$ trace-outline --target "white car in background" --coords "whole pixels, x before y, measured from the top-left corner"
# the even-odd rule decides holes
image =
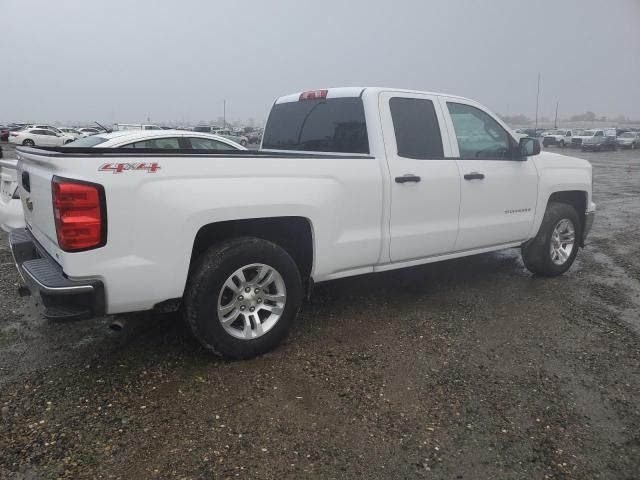
[[[82,138],[100,133],[103,132],[100,130],[95,128],[89,127],[85,128],[78,128],[77,131],[80,132]]]
[[[74,141],[74,138],[58,130],[56,133],[55,129],[43,127],[35,126],[33,127],[27,128],[10,133],[9,142],[17,145],[30,146],[62,146]]]
[[[187,150],[191,149],[224,151],[233,150],[247,150],[246,148],[225,138],[215,135],[189,131],[167,130],[138,131],[128,130],[89,136],[64,145],[68,147],[88,148],[92,147],[107,148],[142,148]],[[6,231],[25,227],[22,205],[18,192],[17,165],[17,160],[0,161],[0,228]]]
[[[128,148],[145,148],[187,150],[191,149],[204,150],[247,150],[244,146],[218,135],[180,130],[126,130],[107,133],[103,133],[80,139],[66,146],[73,147]]]
[[[246,146],[249,142],[247,137],[239,134],[231,130],[227,129],[223,129],[215,132],[219,136],[226,138],[234,142],[241,144],[242,146]]]
[[[640,132],[627,132],[620,134],[617,138],[617,143],[620,148],[625,148],[634,149],[640,146]]]
[[[59,130],[75,139],[82,138],[83,135],[78,129],[66,127],[61,127]]]

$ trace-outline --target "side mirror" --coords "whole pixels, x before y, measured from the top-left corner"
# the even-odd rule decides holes
[[[533,156],[539,154],[541,150],[539,141],[537,139],[528,137],[524,137],[519,140],[518,151],[519,156],[521,160],[525,160],[529,156]]]

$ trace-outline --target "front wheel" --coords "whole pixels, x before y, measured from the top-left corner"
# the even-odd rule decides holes
[[[522,246],[522,258],[527,269],[535,274],[543,276],[559,276],[568,270],[574,261],[578,251],[579,241],[582,235],[582,227],[579,216],[574,207],[568,204],[551,202],[548,206],[537,236]]]
[[[253,357],[268,352],[277,346],[286,336],[301,307],[303,295],[303,287],[300,273],[295,262],[287,252],[273,242],[251,237],[234,239],[212,247],[202,256],[189,279],[185,299],[185,316],[195,338],[209,351],[229,359],[241,359]]]

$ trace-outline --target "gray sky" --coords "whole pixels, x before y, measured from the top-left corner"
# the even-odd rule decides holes
[[[560,117],[591,110],[599,116],[625,115],[640,120],[640,0],[356,0],[352,1],[254,0],[201,1],[197,0],[123,0],[92,1],[0,0],[2,59],[0,81],[0,121],[73,121],[138,122],[150,117],[152,122],[213,120],[222,115],[223,98],[228,100],[230,120],[245,120],[252,116],[261,123],[275,97],[289,93],[330,86],[373,85],[436,91],[472,97],[499,113],[534,115],[537,74],[542,73],[540,115],[553,117],[556,100],[560,101]]]

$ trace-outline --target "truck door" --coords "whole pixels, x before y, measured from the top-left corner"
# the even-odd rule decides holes
[[[537,197],[537,171],[534,163],[531,159],[519,160],[512,159],[512,150],[518,145],[508,131],[477,103],[457,98],[439,97],[448,124],[452,147],[455,153],[461,176],[461,196],[459,222],[459,231],[455,245],[456,251],[496,246],[526,240],[533,224]]]
[[[391,205],[390,210],[390,258],[392,262],[407,261],[450,252],[453,248],[458,230],[458,214],[460,198],[460,178],[457,164],[452,155],[443,120],[443,113],[436,97],[431,95],[384,92],[378,97],[383,131],[385,148],[390,174]]]

